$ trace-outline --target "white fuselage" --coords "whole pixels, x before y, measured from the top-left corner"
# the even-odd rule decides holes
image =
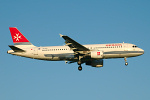
[[[64,61],[68,63],[73,63],[77,62],[78,66],[79,64],[78,70],[81,71],[82,69],[82,68],[81,64],[85,63],[87,65],[94,67],[103,67],[103,59],[116,58],[124,58],[126,67],[128,64],[127,59],[125,58],[138,56],[144,54],[144,50],[141,50],[143,49],[137,47],[136,45],[127,43],[119,43],[101,44],[96,44],[86,45],[82,45],[71,38],[65,35],[60,34],[60,38],[61,36],[65,41],[65,46],[53,46],[37,47],[32,44],[16,27],[9,27],[10,31],[14,45],[7,45],[13,50],[8,50],[7,53],[14,55],[31,58],[34,59],[44,60],[51,61]]]
[[[79,59],[74,56],[74,51],[67,46],[57,46],[41,47],[34,47],[36,46],[27,47],[20,45],[15,45],[15,46],[23,49],[27,52],[14,52],[13,50],[9,50],[8,53],[15,55],[31,58],[43,60],[48,60],[57,61],[62,60],[69,61],[73,61],[77,59]],[[100,59],[116,58],[131,57],[133,57],[138,56],[143,54],[144,52],[145,51],[140,48],[139,48],[133,44],[125,43],[113,43],[109,44],[100,44],[86,45],[82,45],[84,46],[92,51],[103,51],[103,58]]]

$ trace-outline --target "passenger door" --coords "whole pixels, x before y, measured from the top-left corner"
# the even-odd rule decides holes
[[[124,50],[124,51],[128,51],[128,44],[123,44]]]

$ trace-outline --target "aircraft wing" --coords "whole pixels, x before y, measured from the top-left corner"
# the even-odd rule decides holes
[[[64,35],[60,35],[62,34],[59,35],[65,40],[66,45],[70,47],[72,50],[76,52],[77,51],[91,51],[89,49],[80,44],[69,37]]]

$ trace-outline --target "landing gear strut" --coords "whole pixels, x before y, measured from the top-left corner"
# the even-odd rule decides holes
[[[128,58],[124,57],[126,67],[128,64],[127,59]]]
[[[78,69],[80,71],[82,71],[82,65],[81,67],[82,61],[80,60],[84,57],[80,56],[79,57],[79,61],[77,62],[79,66]]]

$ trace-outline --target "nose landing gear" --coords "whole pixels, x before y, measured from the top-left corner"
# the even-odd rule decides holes
[[[128,64],[127,59],[128,58],[124,57],[126,67]]]
[[[128,62],[125,62],[126,67],[128,64]]]

